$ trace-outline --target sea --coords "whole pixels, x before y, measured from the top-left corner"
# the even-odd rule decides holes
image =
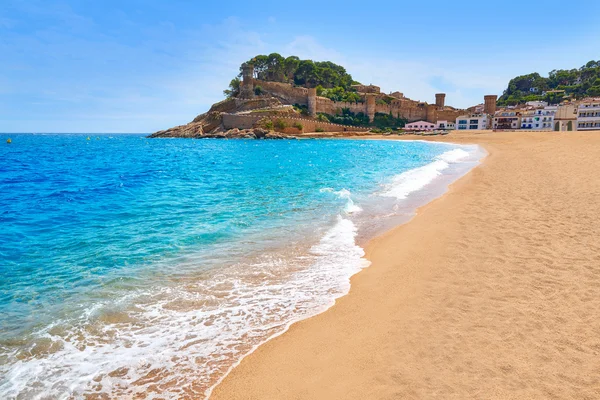
[[[350,277],[370,265],[362,248],[369,239],[413,217],[417,208],[444,193],[449,184],[472,169],[486,153],[478,146],[418,141],[328,139],[285,140],[149,139],[141,134],[0,134],[0,399],[168,399],[207,398],[216,384],[246,355],[271,338],[284,332],[294,322],[325,311],[350,290]]]

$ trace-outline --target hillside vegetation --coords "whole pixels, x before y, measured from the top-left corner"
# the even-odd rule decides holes
[[[240,66],[240,74],[231,81],[228,89],[223,92],[228,97],[235,97],[239,92],[240,79],[242,74],[243,65],[249,63],[254,65],[255,78],[260,80],[287,83],[308,88],[317,88],[318,95],[337,101],[360,101],[360,97],[350,86],[357,83],[344,67],[329,61],[300,60],[297,56],[284,57],[277,53],[266,55],[258,55],[249,60]],[[256,87],[256,94],[261,94],[261,87]]]
[[[533,73],[516,77],[510,81],[507,88],[497,102],[500,105],[514,105],[531,101],[540,100],[547,101],[551,104],[556,104],[569,97],[577,99],[593,96],[600,96],[600,61],[591,61],[578,69],[564,70],[554,70],[550,72],[548,77],[543,77],[538,73]],[[552,90],[564,91],[564,93],[560,92],[541,94]]]

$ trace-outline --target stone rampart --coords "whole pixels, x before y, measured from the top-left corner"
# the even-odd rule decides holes
[[[247,115],[223,114],[223,125],[225,129],[231,129],[235,128],[244,129],[250,129],[261,120],[265,118],[269,118],[273,120],[282,120],[288,125],[293,127],[294,124],[300,123],[303,127],[303,132],[316,132],[318,127],[324,132],[341,132],[346,131],[363,132],[367,132],[370,128],[348,126],[309,119],[304,118],[279,116],[270,118],[263,115]]]
[[[359,113],[361,112],[366,113],[366,108],[364,103],[346,102],[337,102],[327,98],[323,97],[317,97],[317,113],[324,113],[332,115],[341,114],[342,110],[346,108],[355,113]]]
[[[264,81],[254,79],[254,87],[260,86],[265,91],[276,97],[281,99],[288,104],[292,104],[308,105],[308,88],[294,87],[289,84],[277,82]]]

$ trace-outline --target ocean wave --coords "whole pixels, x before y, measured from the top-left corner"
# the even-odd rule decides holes
[[[452,164],[460,162],[472,155],[463,149],[457,148],[448,151],[436,157],[436,160],[424,166],[406,171],[394,177],[389,185],[379,194],[385,197],[393,197],[400,200],[405,199],[412,193],[422,189],[430,183]]]
[[[281,333],[293,322],[320,313],[334,304],[335,299],[347,293],[350,287],[350,277],[368,265],[362,248],[355,243],[357,228],[351,220],[338,216],[333,226],[311,247],[287,254],[272,253],[222,269],[205,279],[190,277],[173,286],[158,286],[130,295],[118,302],[97,304],[86,312],[79,323],[59,322],[38,333],[37,342],[46,347],[35,354],[25,352],[10,354],[11,365],[0,381],[0,398],[11,398],[22,396],[26,398],[79,398],[92,393],[124,398],[201,397],[208,394],[215,382],[243,357],[273,336]]]
[[[342,211],[347,215],[355,214],[364,210],[361,207],[355,204],[351,197],[352,193],[347,189],[343,189],[336,191],[332,188],[321,188],[320,191],[322,193],[330,193],[335,194],[338,198],[347,200]]]

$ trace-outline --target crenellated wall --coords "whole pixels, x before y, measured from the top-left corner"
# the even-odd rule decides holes
[[[445,95],[440,93],[436,95],[437,105],[420,102],[406,98],[398,91],[396,96],[391,96],[379,93],[361,93],[363,101],[358,103],[350,102],[336,102],[324,97],[316,96],[316,90],[293,86],[286,83],[264,81],[252,79],[254,87],[258,86],[271,95],[279,99],[285,104],[298,104],[308,106],[310,115],[315,117],[319,112],[333,115],[340,114],[344,108],[354,113],[364,113],[372,120],[376,113],[392,114],[395,118],[403,118],[411,122],[424,120],[435,123],[439,120],[455,121],[456,117],[464,113],[464,110],[455,110],[450,107],[439,106],[444,103]],[[388,104],[382,104],[376,99],[388,98],[395,98]]]
[[[303,132],[316,132],[317,127],[321,129],[325,132],[341,132],[345,131],[360,132],[367,132],[369,128],[349,126],[318,121],[310,119],[291,117],[273,117],[272,120],[281,120],[286,122],[289,126],[293,126],[295,123],[299,123],[303,125]],[[225,129],[239,128],[240,129],[251,129],[261,120],[266,117],[262,115],[249,115],[223,114],[223,125]]]

